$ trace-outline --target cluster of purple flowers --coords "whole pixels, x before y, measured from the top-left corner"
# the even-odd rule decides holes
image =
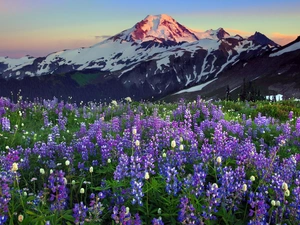
[[[19,176],[21,188],[25,188],[27,180],[38,177],[37,184],[43,180],[42,184],[36,185],[40,190],[30,187],[33,196],[38,197],[40,193],[49,194],[45,201],[53,213],[67,211],[71,205],[74,224],[83,224],[88,221],[101,222],[113,221],[120,224],[141,224],[146,217],[144,213],[151,202],[151,218],[146,220],[155,224],[168,224],[168,215],[153,213],[160,203],[174,198],[178,208],[176,219],[182,224],[204,224],[212,219],[217,224],[222,213],[235,213],[250,224],[284,223],[285,220],[300,220],[300,174],[299,170],[300,154],[295,151],[299,147],[300,127],[300,118],[294,119],[294,113],[289,113],[289,120],[282,123],[272,118],[260,114],[253,119],[243,115],[234,120],[227,121],[220,107],[199,98],[194,102],[188,104],[182,100],[176,106],[168,105],[164,108],[152,103],[142,103],[138,106],[128,103],[113,104],[110,108],[102,104],[90,103],[80,108],[75,104],[60,102],[56,99],[39,102],[25,102],[17,105],[0,98],[0,108],[1,128],[8,140],[0,135],[0,147],[0,224],[8,220],[8,213],[13,186],[12,165],[16,162],[22,172]],[[40,116],[41,138],[38,130],[26,132],[27,127],[18,130],[10,128],[21,124],[9,117],[9,113],[16,113],[20,111],[25,113],[21,115],[25,118]],[[18,132],[29,137],[30,142],[14,146],[14,139]],[[157,202],[151,200],[151,194],[156,191]],[[78,192],[84,186],[83,193]],[[39,174],[40,168],[45,169]]]
[[[60,170],[61,171],[55,171],[51,173],[48,179],[48,187],[50,191],[50,196],[49,200],[51,203],[51,210],[56,211],[61,211],[65,209],[67,205],[68,195],[68,190],[66,186],[67,184],[66,178],[64,177],[65,173],[64,172]]]

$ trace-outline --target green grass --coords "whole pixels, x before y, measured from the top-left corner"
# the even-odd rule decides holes
[[[74,80],[81,86],[84,86],[90,83],[94,80],[98,78],[99,74],[83,74],[78,72],[74,74],[70,77]]]

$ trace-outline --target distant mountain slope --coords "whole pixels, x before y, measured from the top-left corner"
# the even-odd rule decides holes
[[[182,25],[169,16],[162,13],[162,15],[150,15],[130,28],[91,47],[68,50],[52,53],[45,57],[35,58],[30,57],[19,59],[0,58],[0,76],[10,83],[26,78],[34,80],[52,80],[50,87],[53,94],[61,93],[61,90],[54,91],[58,88],[66,88],[73,82],[82,90],[93,87],[102,88],[115,84],[120,86],[123,91],[118,93],[114,98],[123,98],[126,94],[138,99],[159,98],[175,92],[204,82],[217,77],[222,73],[242,61],[247,61],[262,55],[269,54],[280,46],[258,32],[246,39],[239,35],[232,36],[222,28],[200,32],[196,32]],[[89,98],[105,98],[110,95],[95,91]],[[45,86],[43,96],[48,97],[48,86]],[[17,86],[21,89],[25,88],[22,82],[17,82]],[[0,86],[8,82],[0,81]],[[55,87],[58,82],[63,87]],[[4,91],[0,89],[0,95],[3,95]],[[51,76],[51,78],[42,78],[45,76]],[[31,90],[32,94],[34,97],[34,90]]]
[[[243,82],[244,78],[247,84],[247,86],[250,81],[254,87],[260,90],[261,94],[265,96],[269,95],[282,94],[284,98],[296,98],[300,99],[300,36],[296,40],[287,45],[280,48],[272,53],[266,54],[244,61],[240,61],[233,67],[225,71],[216,79],[211,82],[203,83],[201,89],[194,88],[194,90],[184,90],[179,93],[167,96],[164,100],[169,101],[173,101],[182,98],[193,99],[198,95],[205,97],[214,99],[225,98],[227,86],[229,86],[231,95],[233,99],[238,98]]]

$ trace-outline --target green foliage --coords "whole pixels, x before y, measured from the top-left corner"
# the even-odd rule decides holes
[[[77,72],[70,77],[77,82],[80,86],[84,86],[90,83],[94,80],[98,78],[99,76],[99,74],[83,74],[79,72]]]

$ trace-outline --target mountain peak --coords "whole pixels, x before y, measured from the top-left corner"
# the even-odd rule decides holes
[[[230,36],[231,35],[222,28],[219,28],[215,31],[217,32],[216,35],[218,38],[219,39],[225,38]]]
[[[161,42],[170,41],[178,43],[181,42],[192,42],[198,40],[197,36],[190,30],[176,21],[170,16],[166,14],[162,14],[158,15],[149,15],[139,22],[133,27],[118,34],[111,38],[116,39],[120,39],[132,42],[139,42],[152,41]]]
[[[256,31],[253,36],[248,37],[248,40],[251,41],[255,42],[261,45],[269,45],[275,47],[281,46],[280,45],[276,43],[263,34],[259,32]]]
[[[146,20],[157,20],[161,21],[162,20],[171,21],[175,21],[172,17],[166,14],[159,14],[157,15],[148,15],[143,19]]]

